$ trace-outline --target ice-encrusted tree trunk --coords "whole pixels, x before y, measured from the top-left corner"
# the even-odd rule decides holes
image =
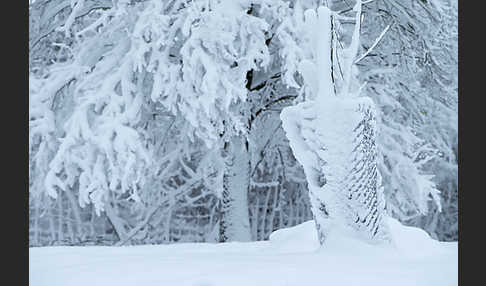
[[[285,108],[282,112],[281,119],[295,157],[302,165],[307,178],[311,203],[320,243],[324,244],[329,232],[337,230],[354,233],[365,239],[372,241],[388,240],[389,236],[386,223],[384,219],[385,207],[380,175],[377,168],[376,123],[375,108],[371,99],[364,97],[358,97],[359,91],[353,90],[351,83],[353,76],[353,64],[358,50],[361,14],[361,2],[357,1],[354,9],[356,13],[356,22],[351,42],[344,54],[343,83],[337,91],[332,72],[334,51],[333,40],[334,35],[332,13],[327,7],[322,6],[317,9],[317,13],[313,10],[306,10],[305,21],[311,40],[311,59],[303,60],[298,67],[307,87],[306,100],[294,106]]]

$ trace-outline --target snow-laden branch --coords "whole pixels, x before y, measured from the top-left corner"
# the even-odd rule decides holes
[[[373,50],[378,44],[382,39],[387,32],[391,26],[393,24],[390,24],[386,26],[386,27],[375,40],[373,44],[371,45],[369,49],[354,61],[354,64],[356,64],[370,54]]]

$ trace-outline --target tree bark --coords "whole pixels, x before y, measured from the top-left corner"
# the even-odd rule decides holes
[[[251,241],[251,236],[249,219],[248,200],[248,193],[250,174],[250,157],[248,149],[248,142],[244,136],[234,136],[230,142],[226,143],[223,153],[225,160],[225,168],[223,178],[222,207],[222,214],[220,222],[220,242],[235,241]]]

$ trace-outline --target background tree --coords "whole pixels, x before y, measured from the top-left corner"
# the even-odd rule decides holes
[[[382,152],[380,167],[383,177],[388,204],[392,215],[403,221],[425,228],[434,237],[442,239],[457,237],[457,42],[457,1],[403,1],[385,0],[371,2],[363,6],[364,19],[362,43],[364,49],[372,47],[379,32],[387,29],[386,33],[370,52],[360,59],[357,64],[361,71],[360,78],[367,83],[363,92],[374,99],[381,111],[381,134],[379,138]],[[433,189],[434,185],[440,191],[440,195]],[[433,198],[435,204],[428,201]]]

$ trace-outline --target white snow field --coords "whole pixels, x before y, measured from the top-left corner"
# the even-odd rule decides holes
[[[422,230],[402,225],[394,219],[387,219],[395,242],[393,246],[383,246],[371,245],[352,238],[345,238],[335,233],[331,233],[326,241],[326,247],[319,248],[313,220],[291,228],[276,231],[271,236],[270,241],[216,244],[204,243],[195,243],[117,247],[42,247],[29,249],[29,274],[30,286],[84,286],[108,285],[121,286],[127,285],[188,286],[299,286],[313,285],[332,286],[341,285],[346,286],[359,285],[416,286],[423,285],[436,286],[457,285],[458,273],[458,257],[457,242],[440,242],[433,240]]]

